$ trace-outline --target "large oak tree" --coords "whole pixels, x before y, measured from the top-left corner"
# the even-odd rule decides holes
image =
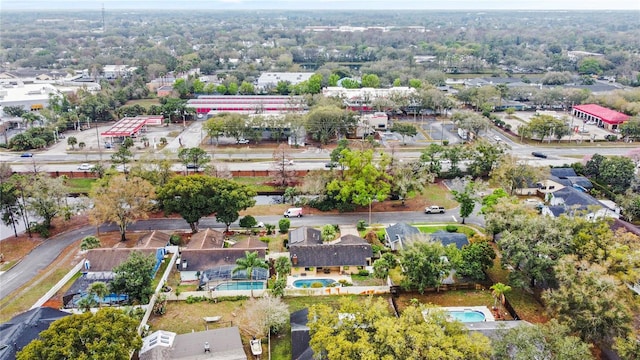
[[[105,222],[112,222],[118,224],[121,235],[121,241],[126,241],[126,233],[127,227],[138,219],[144,219],[148,217],[148,212],[152,208],[155,197],[154,187],[147,181],[137,177],[132,177],[128,179],[123,175],[117,175],[112,177],[99,180],[94,186],[90,192],[89,196],[93,201],[93,208],[89,211],[89,216],[91,223],[98,226]]]
[[[76,359],[80,360],[99,359],[128,360],[132,351],[139,349],[142,345],[141,337],[136,331],[138,321],[126,315],[120,310],[109,308],[102,308],[95,314],[88,312],[68,316],[53,322],[49,328],[40,333],[39,338],[31,342],[17,354],[17,360],[46,359]]]

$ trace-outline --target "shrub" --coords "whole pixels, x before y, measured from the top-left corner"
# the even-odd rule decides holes
[[[176,234],[174,234],[170,236],[170,240],[169,240],[171,245],[181,245],[181,239],[180,235]]]
[[[249,229],[257,225],[257,221],[256,220],[253,216],[249,215],[247,215],[240,219],[239,223],[240,227]]]
[[[358,272],[359,277],[360,276],[361,276],[365,277],[370,275],[369,271],[365,269],[363,269]]]
[[[215,302],[230,301],[240,301],[249,299],[249,297],[244,295],[238,295],[234,296],[223,296],[215,298],[208,298],[207,301],[215,303]]]
[[[321,232],[323,241],[331,241],[335,239],[337,233],[335,227],[332,225],[324,225]]]
[[[37,233],[44,238],[48,238],[50,235],[50,230],[43,224],[33,222],[30,226],[32,232],[36,232]]]
[[[265,224],[265,227],[267,231],[267,235],[269,235],[273,234],[275,229],[275,225],[273,224]]]
[[[443,146],[447,146],[449,144],[449,140],[443,140],[442,143]]]
[[[339,280],[339,284],[340,283],[342,287],[352,286],[353,284],[347,281],[348,280],[341,279],[343,280]]]
[[[359,231],[363,231],[365,230],[367,225],[366,221],[361,219],[362,220],[358,220],[357,225],[357,230]]]
[[[291,223],[289,219],[283,218],[284,219],[280,219],[278,225],[280,233],[287,233],[290,227]]]
[[[185,302],[188,304],[198,303],[200,302],[207,301],[207,298],[203,296],[188,296]]]
[[[261,236],[259,240],[268,244],[270,242],[272,238],[265,236],[262,237]]]
[[[447,225],[445,229],[448,232],[457,232],[458,228],[457,226],[453,225]]]

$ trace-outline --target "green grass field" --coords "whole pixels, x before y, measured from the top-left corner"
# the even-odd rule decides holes
[[[65,185],[69,188],[69,192],[71,193],[88,194],[92,186],[96,179],[76,178],[70,178],[65,181]]]

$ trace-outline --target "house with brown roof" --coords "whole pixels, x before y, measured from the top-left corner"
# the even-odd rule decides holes
[[[264,259],[266,255],[266,248],[230,248],[208,249],[184,249],[181,253],[181,260],[179,266],[181,281],[199,281],[201,286],[226,281],[245,279],[249,279],[244,271],[240,271],[234,274],[232,272],[236,265],[236,260],[245,257],[245,251],[253,252],[258,251],[258,257]],[[268,277],[268,269],[254,269],[252,279],[257,280],[266,280]]]
[[[371,245],[364,239],[354,235],[345,235],[337,241],[325,243],[305,242],[300,242],[288,245],[292,264],[291,274],[295,276],[314,276],[318,273],[328,273],[335,272],[343,274],[353,274],[371,265],[373,254]]]
[[[153,248],[148,248],[144,249],[138,248],[100,248],[98,249],[94,249],[88,250],[85,256],[85,262],[83,268],[83,272],[111,272],[116,267],[127,260],[133,252],[139,252],[145,255],[157,255],[157,249]],[[158,261],[158,268],[159,266],[159,259]]]
[[[170,235],[157,230],[152,232],[151,232],[144,235],[138,240],[135,247],[138,248],[163,248],[170,244]]]
[[[223,248],[224,244],[225,236],[223,232],[209,228],[202,230],[197,233],[192,235],[189,241],[186,246],[186,249],[194,250],[195,249],[208,249]]]
[[[63,302],[64,306],[69,308],[77,306],[78,301],[87,294],[87,289],[95,282],[100,282],[109,283],[114,279],[115,275],[112,270],[130,258],[132,253],[137,252],[147,256],[153,256],[156,260],[153,272],[155,274],[164,259],[165,253],[164,247],[159,248],[106,248],[92,249],[87,251],[82,269],[82,276],[76,279],[63,295]],[[110,294],[107,298],[103,299],[106,302],[119,303],[126,300],[126,295]]]
[[[232,245],[231,246],[232,249],[261,249],[266,251],[268,247],[268,245],[264,242],[260,240],[253,237],[248,238],[240,241]]]

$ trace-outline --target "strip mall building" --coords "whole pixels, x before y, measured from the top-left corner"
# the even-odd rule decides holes
[[[608,130],[614,130],[618,129],[619,125],[630,119],[628,115],[594,104],[584,104],[584,105],[573,106],[572,114],[577,118],[582,119],[585,123],[590,121],[595,122],[597,126]]]

